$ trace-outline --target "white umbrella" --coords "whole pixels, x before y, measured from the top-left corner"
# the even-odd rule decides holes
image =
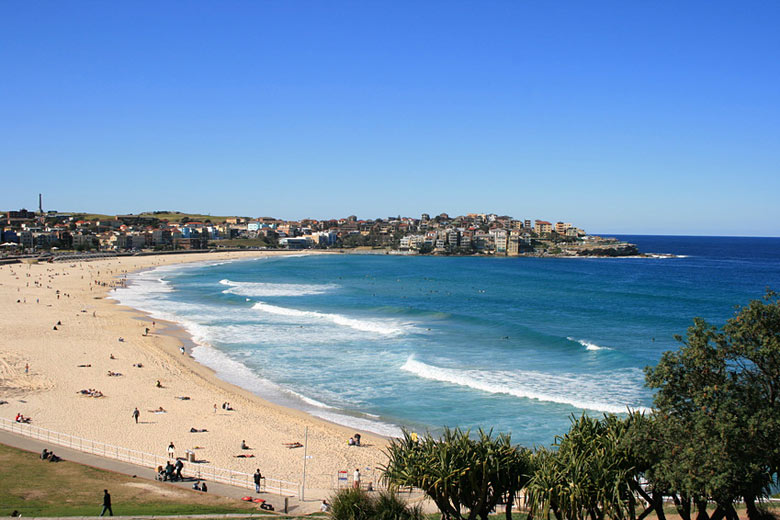
[[[0,244],[0,246],[5,247],[18,247],[19,245],[19,244],[11,242],[5,242],[7,243]]]

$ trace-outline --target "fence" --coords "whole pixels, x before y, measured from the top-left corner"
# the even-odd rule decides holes
[[[165,465],[168,459],[161,456],[121,447],[58,432],[11,420],[4,418],[0,418],[0,429],[49,443],[77,450],[82,452],[101,456],[150,468],[154,468]],[[252,490],[255,488],[252,474],[244,473],[222,468],[215,467],[209,464],[190,463],[182,472],[185,476]],[[285,496],[298,496],[300,492],[300,487],[299,483],[265,477],[264,491]]]

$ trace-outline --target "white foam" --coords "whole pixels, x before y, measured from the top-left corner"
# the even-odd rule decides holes
[[[310,411],[311,414],[334,423],[360,430],[373,432],[388,437],[401,437],[403,433],[401,429],[394,424],[337,413],[321,411]]]
[[[415,360],[411,355],[401,368],[422,378],[454,384],[471,388],[493,394],[504,394],[522,398],[568,405],[585,410],[593,410],[614,413],[625,413],[628,406],[640,410],[645,409],[635,405],[642,399],[641,369],[623,369],[600,375],[592,374],[577,375],[573,374],[553,374],[530,371],[490,371],[473,369],[469,370],[438,367]]]
[[[319,401],[294,391],[288,389],[288,392],[295,396],[299,399],[308,404],[318,408],[327,409],[335,409],[335,407],[331,406]]]
[[[196,361],[213,369],[219,378],[243,388],[271,401],[287,406],[294,406],[313,415],[334,423],[387,436],[401,436],[400,428],[390,423],[353,416],[337,412],[336,408],[280,386],[260,377],[245,365],[232,359],[224,353],[212,347],[204,346],[197,346],[192,349],[192,354]]]
[[[609,347],[601,346],[587,340],[583,339],[576,339],[572,337],[567,337],[568,340],[578,343],[587,348],[585,349],[590,351],[607,350],[613,350]]]
[[[291,317],[300,319],[322,321],[329,321],[335,324],[355,329],[360,331],[386,335],[397,335],[405,332],[403,327],[396,322],[385,320],[370,320],[351,318],[338,314],[332,314],[313,311],[306,311],[290,308],[272,305],[262,302],[257,302],[252,308],[259,311],[271,314]]]
[[[252,297],[299,296],[321,294],[337,289],[340,286],[332,284],[323,284],[319,285],[311,284],[287,284],[273,283],[251,282],[237,282],[226,279],[222,279],[219,283],[231,288],[221,291],[225,294],[233,294]]]

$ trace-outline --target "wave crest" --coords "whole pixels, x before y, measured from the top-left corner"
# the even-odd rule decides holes
[[[313,311],[306,311],[267,304],[263,302],[257,302],[252,308],[259,311],[271,314],[300,318],[308,320],[329,321],[337,325],[349,327],[359,331],[375,333],[385,335],[396,335],[404,333],[403,327],[390,321],[369,320],[363,319],[351,318],[338,314],[332,314]]]
[[[295,296],[300,296],[322,294],[338,288],[338,285],[330,284],[287,284],[255,282],[237,282],[226,279],[222,279],[219,283],[229,287],[229,289],[224,290],[222,294],[234,294],[243,296],[256,297]]]
[[[583,339],[576,339],[572,337],[567,337],[568,340],[578,343],[587,348],[585,349],[590,351],[607,350],[613,350],[609,347],[601,346],[587,340]]]
[[[531,371],[489,371],[472,369],[467,370],[438,367],[415,360],[411,355],[400,369],[426,379],[454,384],[471,388],[493,394],[503,394],[524,398],[567,405],[586,410],[593,410],[612,413],[625,413],[628,407],[639,410],[647,410],[640,406],[635,406],[642,398],[642,387],[636,383],[643,380],[639,369],[624,369],[613,371],[601,378],[596,375],[553,374]]]

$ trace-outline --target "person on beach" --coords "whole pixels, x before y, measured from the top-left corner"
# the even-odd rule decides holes
[[[353,488],[355,489],[359,489],[360,487],[360,481],[361,477],[360,473],[359,468],[356,468],[353,475]]]
[[[256,493],[260,493],[260,483],[262,478],[263,478],[259,468],[258,468],[253,476],[253,478],[255,485]]]
[[[171,442],[168,447],[167,450],[168,456],[170,459],[174,459],[175,447],[174,443],[172,442]]]
[[[111,501],[111,497],[107,489],[104,489],[103,503],[103,507],[101,512],[99,516],[104,516],[105,512],[108,511],[110,516],[113,516]]]
[[[175,467],[176,476],[177,480],[181,481],[182,479],[182,474],[181,474],[183,467],[183,463],[181,460],[177,459],[177,460],[174,467]]]
[[[140,414],[140,413],[137,407],[136,407],[132,413],[132,416],[135,420],[135,422],[137,425]]]

